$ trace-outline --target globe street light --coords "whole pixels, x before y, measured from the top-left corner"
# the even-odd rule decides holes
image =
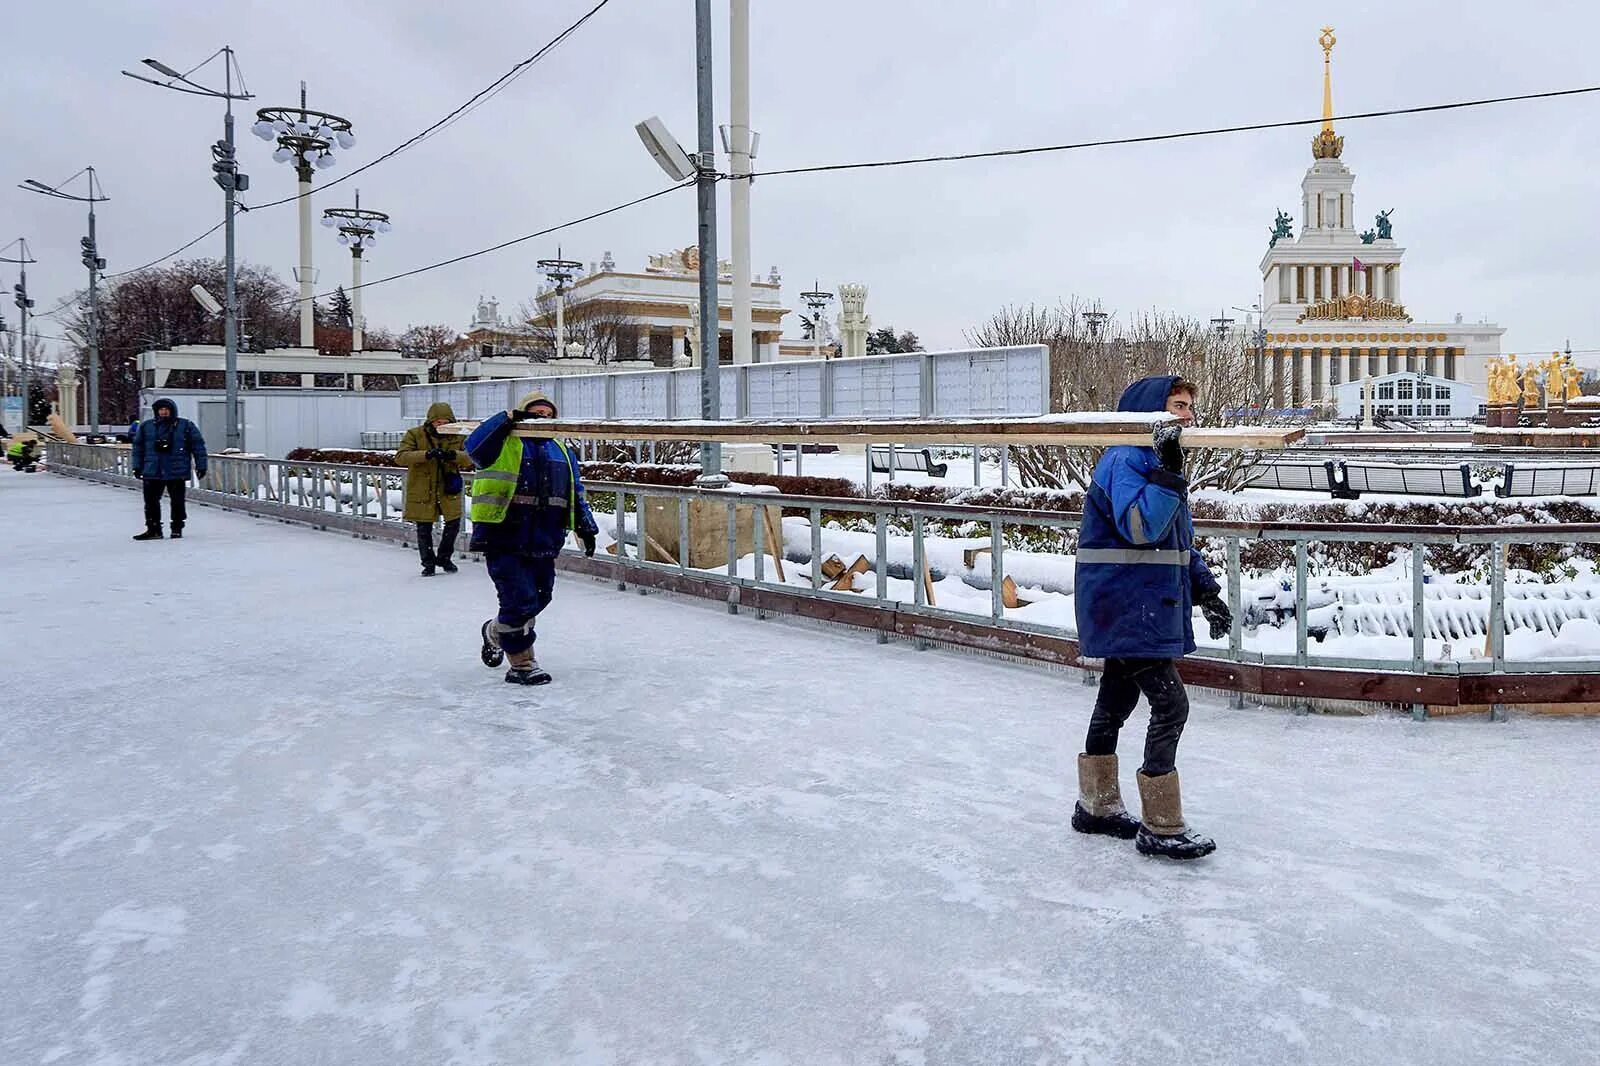
[[[225,198],[225,280],[224,319],[226,448],[240,450],[242,443],[239,409],[237,363],[238,317],[235,280],[235,194],[249,190],[249,177],[237,170],[233,132],[232,101],[253,99],[253,95],[246,90],[231,47],[225,46],[204,62],[184,74],[156,59],[145,58],[143,64],[161,73],[168,80],[162,81],[127,71],[121,72],[126,76],[177,92],[225,99],[224,137],[211,146],[213,181],[223,190]],[[189,76],[215,59],[218,54],[224,57],[225,89],[219,91],[193,81]],[[232,89],[236,73],[240,87],[238,93]]]
[[[361,208],[359,190],[356,189],[354,208],[333,208],[323,210],[322,226],[337,228],[339,244],[350,247],[352,255],[352,353],[361,352],[363,342],[363,320],[361,311],[362,289],[361,272],[363,251],[377,242],[377,234],[387,234],[392,228],[387,213]]]
[[[262,108],[257,111],[258,119],[250,131],[264,141],[277,141],[278,147],[272,154],[273,161],[293,164],[299,180],[298,206],[299,210],[300,265],[296,272],[300,287],[300,348],[315,347],[313,304],[314,277],[311,242],[311,190],[313,169],[328,169],[335,164],[335,149],[351,149],[356,144],[351,122],[337,115],[307,108],[306,82],[301,81],[300,106],[287,108]]]
[[[833,297],[833,293],[820,290],[820,286],[814,280],[814,289],[800,294],[801,298],[812,313],[812,333],[814,357],[821,359],[822,312]]]
[[[79,196],[66,193],[57,188],[32,179],[25,180],[20,187],[39,194],[88,204],[87,236],[80,240],[82,261],[89,273],[89,307],[85,335],[88,358],[88,416],[91,434],[100,433],[99,384],[99,334],[97,284],[99,273],[105,269],[106,261],[98,256],[94,204],[108,201],[99,187],[93,165],[82,171],[88,175],[88,196]],[[75,175],[60,184],[65,185],[79,177]],[[66,412],[70,424],[76,412]]]
[[[564,294],[567,285],[582,267],[582,263],[561,258],[561,249],[558,245],[558,254],[556,258],[539,260],[536,265],[556,288],[556,336],[555,353],[557,359],[562,358],[566,355],[564,312]]]

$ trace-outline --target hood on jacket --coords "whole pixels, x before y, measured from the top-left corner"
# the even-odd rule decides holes
[[[173,418],[177,418],[177,410],[176,403],[172,399],[163,397],[156,400],[152,405],[152,411],[155,417],[160,418],[162,408],[166,408],[170,410]]]
[[[516,410],[521,411],[525,410],[535,402],[541,402],[549,405],[554,413],[559,417],[559,411],[554,401],[546,394],[539,390],[533,390],[525,395],[518,401]]]
[[[1120,412],[1141,413],[1162,412],[1166,410],[1166,403],[1174,384],[1182,378],[1178,375],[1158,375],[1144,378],[1131,384],[1120,396],[1116,409]]]
[[[430,425],[434,422],[441,419],[450,422],[455,422],[456,418],[452,408],[447,402],[440,401],[430,405],[426,415],[425,422]]]

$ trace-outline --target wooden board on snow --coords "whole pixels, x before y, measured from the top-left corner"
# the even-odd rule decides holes
[[[737,420],[715,421],[690,420],[552,419],[517,426],[517,436],[617,441],[681,441],[766,444],[840,444],[893,443],[914,446],[953,445],[1078,446],[1149,445],[1153,427],[1171,417],[1159,414],[1094,413],[1011,419],[966,419],[849,421]],[[1186,448],[1262,451],[1282,450],[1302,438],[1305,430],[1267,427],[1188,428],[1181,437]],[[458,422],[441,429],[442,434],[468,435],[479,423]]]

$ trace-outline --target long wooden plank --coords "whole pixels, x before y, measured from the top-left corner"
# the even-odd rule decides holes
[[[894,443],[914,446],[983,444],[1068,446],[1148,445],[1153,427],[1165,419],[1158,415],[1094,416],[1052,416],[1035,419],[966,420],[824,421],[747,420],[701,421],[550,419],[520,426],[513,432],[522,437],[555,437],[566,439],[782,444],[824,443],[841,444]],[[1182,438],[1185,447],[1260,451],[1281,450],[1303,437],[1305,430],[1264,427],[1188,428]],[[467,421],[445,426],[440,432],[456,435],[469,434],[479,423]]]

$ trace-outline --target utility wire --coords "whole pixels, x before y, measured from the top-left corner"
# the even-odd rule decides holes
[[[600,0],[597,4],[553,39],[440,120],[378,158],[321,186],[322,191],[356,176],[437,132],[503,89],[605,7],[612,0]],[[220,223],[180,247],[139,267],[103,276],[108,280],[149,268],[176,256],[221,228]],[[256,210],[278,206],[299,200],[300,193],[259,205]],[[215,58],[213,53],[201,66]]]
[[[594,6],[554,38],[439,120],[381,156],[320,186],[320,192],[351,179],[439,131],[501,91],[580,28],[612,0],[600,0]],[[297,193],[288,197],[258,205],[256,211],[297,201],[303,194]]]
[[[365,282],[358,286],[343,287],[347,293],[424,273],[491,253],[625,210],[683,189],[695,187],[694,179],[680,183],[620,204],[567,221],[484,248],[397,274]],[[314,295],[314,300],[332,296],[335,289]]]
[[[895,167],[941,162],[951,162],[1052,153],[1091,148],[1139,144],[1322,124],[1326,121],[1340,122],[1467,109],[1514,102],[1548,99],[1600,92],[1598,85],[1585,87],[1348,114],[1328,120],[1323,118],[1290,120],[1070,143],[884,160],[806,166],[750,173],[750,178]],[[721,175],[725,181],[732,176]]]
[[[225,219],[176,249],[138,267],[123,271],[102,275],[102,280],[110,280],[138,272],[159,264],[180,254],[222,228],[227,223]]]

